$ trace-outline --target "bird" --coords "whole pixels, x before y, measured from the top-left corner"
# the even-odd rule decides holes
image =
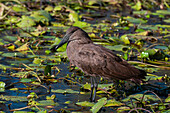
[[[90,76],[91,76],[91,89],[90,100],[91,102],[95,102],[97,88],[98,84],[96,80],[96,77],[102,77],[107,79],[118,80],[131,80],[138,84],[141,83],[142,79],[145,79],[146,73],[143,69],[139,69],[130,64],[125,60],[118,56],[112,51],[111,50],[104,47],[102,45],[94,44],[87,33],[82,29],[78,27],[74,26],[71,26],[66,32],[66,33],[61,41],[60,41],[58,45],[56,45],[52,46],[50,50],[54,52],[56,52],[58,48],[59,48],[66,43],[67,43],[66,53],[71,65],[72,65],[76,66],[86,74]]]

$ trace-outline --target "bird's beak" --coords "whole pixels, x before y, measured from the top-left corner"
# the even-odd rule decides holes
[[[54,45],[53,48],[52,46],[50,50],[53,51],[55,51],[63,45],[68,42],[69,39],[72,34],[73,33],[70,33],[66,34],[58,45]]]

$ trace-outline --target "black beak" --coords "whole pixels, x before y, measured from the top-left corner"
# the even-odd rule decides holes
[[[58,45],[55,45],[50,48],[51,51],[56,52],[58,48],[59,48],[63,45],[68,42],[70,37],[72,34],[73,33],[70,33],[66,34]]]

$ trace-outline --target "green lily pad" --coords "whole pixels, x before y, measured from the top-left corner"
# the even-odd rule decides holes
[[[28,97],[22,96],[8,96],[0,95],[0,99],[8,101],[17,101],[15,102],[22,101],[28,101],[27,98]]]
[[[168,51],[170,49],[166,46],[161,45],[163,46],[160,45],[158,45],[153,48],[160,49]]]
[[[53,7],[49,5],[44,9],[47,11],[53,11]]]
[[[159,24],[155,25],[155,26],[163,28],[170,28],[170,25],[164,25]]]
[[[74,21],[76,22],[72,25],[75,26],[82,28],[85,27],[90,27],[91,24],[90,24],[86,22],[78,21]]]
[[[152,12],[147,10],[146,10],[143,10],[139,11],[133,11],[133,14],[143,15],[150,14]]]
[[[54,11],[59,11],[65,6],[61,5],[58,5],[54,7]]]
[[[76,104],[81,106],[90,107],[94,106],[94,103],[92,103],[88,101],[83,101],[85,102],[77,102]]]
[[[4,88],[5,87],[5,83],[2,81],[0,81],[0,88]]]
[[[129,46],[121,45],[116,45],[112,46],[104,46],[107,48],[111,50],[119,51],[123,51],[123,49],[127,49],[127,51],[130,47]]]
[[[137,19],[139,18],[128,17],[130,16],[126,17],[125,19],[132,23],[137,24],[142,24],[147,23],[147,20],[143,20],[142,18]]]
[[[136,1],[138,2],[133,6],[131,7],[136,10],[140,10],[142,7],[142,5],[140,1]]]
[[[12,53],[3,53],[2,56],[5,57],[20,57],[24,55],[22,53],[14,52]]]
[[[118,101],[114,100],[116,99],[110,99],[112,100],[108,100],[106,105],[105,106],[105,107],[114,106],[121,106],[125,104]]]
[[[119,38],[126,44],[130,44],[130,42],[127,36],[128,35],[123,35]]]
[[[51,17],[50,13],[46,12],[48,11],[42,10],[38,10],[40,11],[36,11],[32,12],[31,17],[35,17],[34,18],[36,22],[41,22],[47,25],[48,25],[48,22],[51,21]]]
[[[58,106],[60,105],[52,100],[42,100],[40,101],[31,101],[27,104],[30,105],[43,106]]]
[[[65,94],[70,93],[79,93],[79,91],[75,91],[71,89],[67,89],[63,90],[64,89],[53,90],[52,88],[51,92],[57,93],[61,93]]]
[[[75,22],[79,21],[79,15],[75,12],[69,14],[69,18],[71,22]]]
[[[131,98],[134,98],[138,100],[141,100],[143,96],[143,94],[133,94],[135,95],[131,95],[121,101],[125,102],[130,101]],[[145,94],[143,102],[144,101],[148,101],[146,102],[155,101],[159,101],[159,99],[154,95],[146,95]]]
[[[165,102],[170,102],[170,96],[168,96],[165,100]]]
[[[163,22],[170,23],[170,19],[167,19],[162,21],[165,21]]]
[[[156,13],[164,15],[170,15],[170,10],[157,10]]]
[[[117,113],[119,113],[128,112],[131,108],[130,107],[122,106],[123,107],[119,107],[117,110]]]
[[[2,81],[0,81],[0,92],[5,92],[5,86],[6,84]]]
[[[113,86],[113,83],[109,83],[111,84],[98,84],[98,88],[104,89],[107,90],[112,86]],[[83,88],[89,90],[91,90],[91,84],[86,83],[86,84],[83,85]]]
[[[8,41],[12,41],[13,42],[17,40],[17,37],[15,36],[4,36],[3,39]]]
[[[27,27],[31,27],[35,25],[36,25],[35,19],[32,17],[23,15],[21,21],[22,22],[17,23],[17,26],[22,28]]]
[[[5,21],[6,24],[17,23],[20,21],[20,18],[16,16],[11,16],[8,18],[9,19]]]
[[[23,78],[21,78],[20,82],[30,82],[35,81],[35,79]]]
[[[97,103],[90,109],[92,112],[93,113],[97,113],[107,102],[107,98],[104,97],[104,98],[99,99]]]
[[[15,5],[12,7],[12,11],[13,10],[16,12],[27,12],[27,11],[26,7],[24,7],[20,5]]]

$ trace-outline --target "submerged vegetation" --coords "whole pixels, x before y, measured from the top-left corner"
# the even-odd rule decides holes
[[[170,31],[170,0],[89,0],[85,1],[81,0],[33,0],[29,1],[25,0],[1,0],[0,5],[0,74],[0,111],[3,112],[50,112],[93,112],[93,113],[106,111],[107,112],[144,112],[148,113],[163,112],[168,113],[170,108],[169,104],[170,102]],[[62,46],[55,54],[49,50],[53,44],[56,44],[60,42],[66,31],[71,26],[77,26],[86,31],[94,42],[114,51],[118,55],[137,67],[146,71],[147,75],[144,83],[138,86],[129,81],[121,81],[115,86],[112,80],[100,78],[100,81],[97,93],[97,102],[95,103],[89,102],[90,89],[89,77],[83,73],[76,67],[70,66],[65,50],[67,45]]]

